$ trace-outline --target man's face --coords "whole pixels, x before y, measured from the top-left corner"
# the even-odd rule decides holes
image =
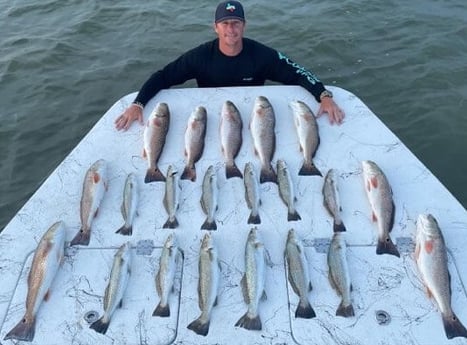
[[[237,42],[242,41],[245,24],[243,21],[236,19],[230,19],[214,24],[214,28],[221,42],[227,45],[235,45],[239,43]]]

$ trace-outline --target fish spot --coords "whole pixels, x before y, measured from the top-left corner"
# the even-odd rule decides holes
[[[433,241],[428,241],[426,242],[425,243],[425,249],[428,254],[429,254],[433,251],[433,247],[434,247]]]
[[[97,184],[100,180],[100,175],[98,173],[94,173],[93,178],[94,183],[95,183]]]

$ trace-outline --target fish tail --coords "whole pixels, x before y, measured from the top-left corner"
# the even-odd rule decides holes
[[[378,239],[378,242],[376,252],[379,255],[384,254],[388,254],[400,257],[400,254],[397,248],[388,235],[387,237],[382,239]]]
[[[189,180],[193,182],[196,181],[196,169],[194,165],[190,166],[189,165],[185,166],[184,170],[180,178],[180,179],[185,180]]]
[[[288,215],[288,221],[296,221],[301,220],[301,218],[297,211],[295,210],[289,210]]]
[[[116,233],[118,233],[122,235],[132,235],[132,225],[126,226],[127,225],[123,225],[121,228],[116,231]]]
[[[260,330],[262,329],[262,325],[261,320],[259,315],[251,315],[248,311],[236,322],[235,326],[238,327],[242,327],[249,330]]]
[[[322,174],[317,168],[312,161],[305,161],[299,171],[299,175],[310,176],[322,176]]]
[[[260,174],[260,183],[271,182],[278,184],[277,183],[277,176],[272,166],[273,165],[268,164],[270,165],[262,166]]]
[[[260,217],[258,213],[257,214],[253,214],[253,212],[251,212],[249,217],[248,220],[248,224],[260,224],[261,222],[261,221]]]
[[[99,333],[104,334],[105,334],[108,328],[110,323],[110,319],[106,320],[105,315],[99,319],[91,324],[90,327],[92,329]]]
[[[215,220],[210,221],[209,218],[206,218],[205,222],[202,224],[201,229],[204,230],[217,230],[217,225],[215,221]]]
[[[32,341],[34,337],[35,333],[35,318],[29,319],[25,317],[9,332],[8,332],[4,338],[4,340],[13,339],[24,341]]]
[[[341,302],[336,311],[336,316],[350,317],[355,316],[354,309],[352,304],[346,305],[345,306],[343,302]]]
[[[308,300],[304,300],[303,303],[301,300],[299,303],[296,310],[295,315],[296,318],[301,318],[308,319],[316,317],[316,314],[314,310]]]
[[[442,318],[445,331],[446,335],[448,339],[451,339],[455,337],[462,337],[467,338],[467,330],[454,313],[450,315],[442,314]]]
[[[210,320],[203,321],[201,317],[199,317],[199,318],[190,323],[187,327],[189,329],[200,335],[206,336],[209,332]]]
[[[77,245],[88,245],[90,241],[90,231],[85,231],[82,227],[70,243],[70,246]]]
[[[171,316],[170,315],[170,308],[168,302],[166,305],[162,305],[162,303],[159,303],[153,313],[152,316],[167,317]]]
[[[336,232],[346,232],[346,228],[343,222],[337,223],[334,221],[333,226],[333,231]]]
[[[160,171],[158,167],[156,167],[153,169],[149,168],[147,171],[144,182],[147,183],[154,182],[165,181],[166,179],[162,172]]]
[[[226,166],[226,178],[228,179],[234,177],[244,178],[241,172],[236,165],[234,161],[234,163],[227,165]]]
[[[172,220],[170,216],[165,223],[164,222],[163,228],[174,229],[178,227],[179,225],[178,221],[176,217],[175,218],[174,216]]]

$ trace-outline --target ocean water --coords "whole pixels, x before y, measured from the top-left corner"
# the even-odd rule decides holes
[[[0,144],[0,231],[40,185],[114,102],[126,94],[137,91],[149,75],[188,49],[215,37],[212,25],[216,1],[108,1],[75,0],[11,1],[0,0]],[[467,2],[460,0],[367,1],[363,0],[339,1],[299,1],[277,2],[257,0],[243,1],[247,18],[246,36],[274,47],[317,74],[325,84],[339,86],[357,95],[414,153],[439,179],[462,204],[467,208],[467,161],[465,152],[467,141],[467,39]],[[182,86],[196,86],[193,81]]]

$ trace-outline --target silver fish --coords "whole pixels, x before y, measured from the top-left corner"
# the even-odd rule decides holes
[[[330,169],[327,173],[324,182],[322,191],[323,197],[323,202],[325,207],[333,218],[333,232],[342,232],[347,231],[341,217],[340,213],[342,209],[341,206],[339,194],[338,177],[336,170]]]
[[[70,244],[71,246],[76,245],[88,245],[90,241],[91,231],[91,225],[93,220],[97,215],[100,204],[108,187],[107,164],[105,160],[101,159],[92,164],[86,173],[83,185],[80,207],[81,228]]]
[[[279,159],[277,162],[277,173],[278,177],[279,193],[282,200],[288,208],[288,221],[294,221],[302,219],[295,208],[295,206],[296,196],[295,198],[293,183],[287,166],[284,160]]]
[[[285,254],[288,271],[288,279],[294,291],[299,296],[299,302],[295,314],[295,318],[305,318],[307,319],[317,317],[308,299],[308,294],[312,289],[308,268],[308,264],[304,248],[302,242],[296,235],[294,229],[290,229],[287,238]]]
[[[174,234],[170,234],[165,241],[160,258],[158,272],[155,279],[157,292],[160,299],[159,303],[152,314],[153,316],[168,317],[170,316],[169,296],[174,284],[177,262],[179,255],[177,242]]]
[[[163,202],[165,208],[168,214],[168,218],[164,225],[163,224],[163,228],[177,228],[179,224],[176,216],[176,212],[178,208],[179,202],[179,186],[178,173],[176,169],[170,164],[167,171],[167,175],[165,187],[165,192]]]
[[[217,175],[215,169],[211,164],[208,168],[203,179],[202,190],[202,195],[200,200],[202,209],[207,216],[205,222],[202,224],[201,229],[208,230],[217,230],[217,225],[215,219],[215,214],[217,210],[218,206],[218,194]]]
[[[294,121],[298,136],[300,145],[300,150],[302,153],[304,158],[304,162],[299,172],[299,175],[314,175],[323,176],[314,164],[313,159],[318,148],[320,141],[317,122],[311,109],[303,101],[295,100],[288,103],[291,109],[294,117]]]
[[[147,159],[148,163],[148,169],[145,178],[145,183],[161,181],[165,181],[165,177],[159,169],[157,164],[165,145],[167,135],[170,123],[170,113],[168,105],[165,103],[158,103],[149,117],[143,133],[144,141],[143,157]]]
[[[196,171],[195,164],[201,157],[204,149],[207,121],[207,110],[202,106],[197,106],[190,116],[185,133],[185,147],[186,165],[180,179],[187,179],[192,181],[196,181]]]
[[[275,116],[273,108],[268,99],[263,96],[258,96],[255,100],[254,106],[249,125],[252,136],[255,153],[259,158],[261,163],[260,183],[269,182],[277,183],[277,177],[271,163],[275,150],[276,141],[275,134]]]
[[[22,341],[32,341],[34,337],[35,333],[36,315],[43,300],[47,300],[49,296],[51,287],[58,270],[63,260],[64,254],[66,231],[64,223],[60,221],[53,224],[42,237],[35,252],[28,277],[28,290],[26,300],[26,310],[24,315],[20,322],[10,331],[5,335],[4,340],[10,339],[14,339]]]
[[[121,207],[121,212],[125,222],[123,226],[115,232],[124,235],[132,235],[133,223],[134,218],[137,214],[138,202],[139,196],[137,179],[135,174],[131,173],[127,177],[125,183],[123,194],[123,199]]]
[[[248,162],[245,166],[244,171],[244,175],[245,197],[248,207],[251,211],[250,215],[248,219],[248,224],[260,224],[261,222],[259,211],[259,207],[261,203],[260,196],[259,182],[252,163]]]
[[[206,336],[209,331],[211,313],[213,308],[217,303],[217,299],[220,276],[220,269],[217,249],[214,244],[209,233],[206,233],[203,238],[200,250],[199,259],[198,299],[198,302],[201,313],[199,317],[188,325],[187,328],[200,335]]]
[[[392,241],[389,235],[393,227],[394,223],[395,208],[392,197],[392,191],[387,179],[383,172],[375,162],[366,160],[368,161],[362,161],[363,173],[365,188],[372,210],[372,219],[377,222],[378,228],[378,241],[376,253],[379,254],[391,254],[400,257],[399,251]]]
[[[235,325],[237,327],[242,327],[249,330],[262,330],[262,325],[259,313],[259,301],[266,298],[265,289],[265,278],[266,272],[265,251],[264,246],[258,233],[256,228],[252,228],[249,233],[246,243],[245,250],[245,272],[241,281],[242,290],[245,302],[248,306],[247,312],[239,319]]]
[[[109,281],[105,291],[104,302],[104,313],[102,317],[90,325],[90,328],[99,333],[105,334],[110,324],[111,318],[117,307],[121,306],[123,298],[131,273],[131,247],[129,242],[122,244],[115,255]]]
[[[235,158],[238,154],[242,144],[242,119],[238,110],[234,103],[228,100],[223,105],[221,113],[220,125],[219,129],[220,135],[222,153],[225,159],[226,169],[226,178],[238,177],[242,178],[242,174],[235,163]]]
[[[429,297],[435,300],[441,313],[443,324],[447,338],[462,337],[467,338],[467,331],[452,309],[451,302],[451,291],[450,274],[448,268],[448,260],[445,242],[440,228],[435,218],[430,214],[420,214],[417,221],[415,259],[424,284],[426,286]]]
[[[351,292],[352,288],[346,254],[346,248],[347,248],[343,233],[339,232],[334,232],[329,248],[327,256],[327,261],[329,269],[329,280],[332,286],[341,297],[342,299],[336,311],[336,315],[346,317],[354,316],[354,310],[351,299]]]

